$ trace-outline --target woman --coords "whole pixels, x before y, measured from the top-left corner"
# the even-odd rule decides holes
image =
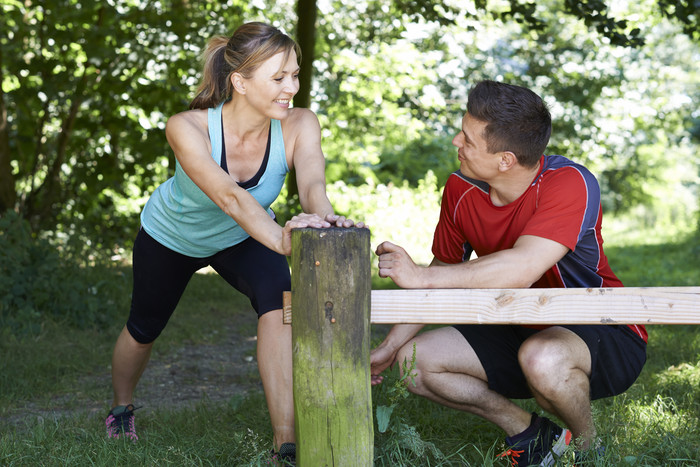
[[[211,40],[206,51],[202,83],[188,111],[172,116],[166,125],[166,136],[178,162],[174,176],[156,189],[141,213],[142,227],[136,238],[133,255],[134,285],[130,316],[115,345],[112,363],[114,396],[113,407],[106,421],[108,437],[125,436],[135,441],[133,392],[149,358],[153,343],[165,326],[193,273],[209,264],[235,288],[248,296],[259,317],[257,348],[258,364],[271,419],[276,453],[293,460],[295,451],[292,381],[291,329],[281,323],[282,292],[291,288],[286,256],[291,253],[291,229],[296,228],[353,227],[353,222],[335,214],[325,192],[325,163],[320,144],[320,128],[316,116],[308,109],[290,108],[291,100],[298,90],[298,45],[271,25],[250,22],[238,28],[230,38],[218,37]],[[304,213],[294,217],[281,228],[269,207],[281,191],[287,171],[296,168],[299,197]]]

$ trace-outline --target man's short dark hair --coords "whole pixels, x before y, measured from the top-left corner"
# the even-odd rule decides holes
[[[544,101],[534,92],[524,87],[488,80],[477,83],[471,90],[468,97],[467,111],[470,116],[487,124],[483,136],[487,143],[487,148],[490,153],[509,151],[515,154],[519,163],[526,167],[534,167],[544,153],[551,134],[551,115]]]

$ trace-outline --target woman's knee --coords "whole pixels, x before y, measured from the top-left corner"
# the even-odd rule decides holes
[[[126,324],[126,330],[131,337],[139,344],[144,345],[152,345],[155,340],[159,337],[164,327],[144,326],[139,326],[131,319],[129,319]]]

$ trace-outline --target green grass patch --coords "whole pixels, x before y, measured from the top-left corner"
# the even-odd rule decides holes
[[[626,286],[649,287],[672,286],[700,286],[700,234],[687,234],[673,240],[662,243],[622,245],[605,243],[605,252],[614,271]]]
[[[103,320],[85,320],[90,325],[76,326],[76,315],[69,321],[47,315],[33,333],[18,333],[10,326],[0,328],[0,465],[16,466],[33,465],[188,465],[245,466],[264,465],[273,438],[263,393],[258,389],[216,401],[204,397],[193,406],[166,408],[141,408],[136,413],[139,443],[107,441],[104,434],[104,420],[111,396],[111,384],[108,376],[112,348],[128,314],[129,270],[96,268],[83,276],[104,284],[119,284],[111,298],[114,304]],[[649,326],[648,362],[637,382],[622,395],[592,403],[600,437],[608,449],[601,465],[638,466],[699,466],[698,434],[700,430],[700,334],[696,325]],[[478,417],[452,410],[411,395],[396,400],[388,427],[381,433],[375,422],[375,466],[507,466],[507,462],[498,456],[504,447],[502,431]],[[232,327],[243,340],[256,335],[256,321],[248,301],[216,275],[195,275],[170,323],[156,345],[153,358],[161,358],[186,345],[215,345],[230,337],[223,329]],[[613,268],[627,286],[659,286],[700,285],[700,243],[697,236],[684,235],[664,242],[657,239],[651,244],[606,242],[606,250]],[[374,408],[391,403],[387,390],[398,378],[397,370],[388,374],[384,384],[372,389]],[[373,343],[380,342],[390,326],[373,326]],[[391,287],[390,282],[374,277],[373,287]],[[532,401],[522,401],[525,410],[538,410]],[[93,406],[84,406],[83,400],[93,400]]]

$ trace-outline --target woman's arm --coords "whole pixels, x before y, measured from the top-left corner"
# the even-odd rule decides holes
[[[325,166],[325,159],[321,147],[321,129],[316,115],[307,109],[294,109],[293,120],[292,124],[295,131],[293,154],[293,165],[296,170],[296,177],[301,207],[305,213],[313,213],[339,227],[351,227],[355,225],[352,220],[334,214],[334,210],[327,196],[326,189]],[[363,227],[364,223],[358,222],[356,227]]]
[[[325,160],[321,147],[321,134],[319,122],[314,113],[306,109],[296,109],[292,115],[295,134],[293,153],[293,164],[296,170],[296,177],[301,206],[304,212],[313,212],[322,217],[335,213],[326,195]]]
[[[303,227],[328,227],[329,223],[317,216],[311,215],[296,216],[283,229],[276,223],[249,192],[239,186],[234,179],[222,170],[211,157],[206,120],[206,112],[197,110],[180,113],[170,118],[166,126],[166,137],[178,161],[187,175],[212,201],[231,217],[251,236],[269,248],[287,256],[291,251],[291,229]]]

